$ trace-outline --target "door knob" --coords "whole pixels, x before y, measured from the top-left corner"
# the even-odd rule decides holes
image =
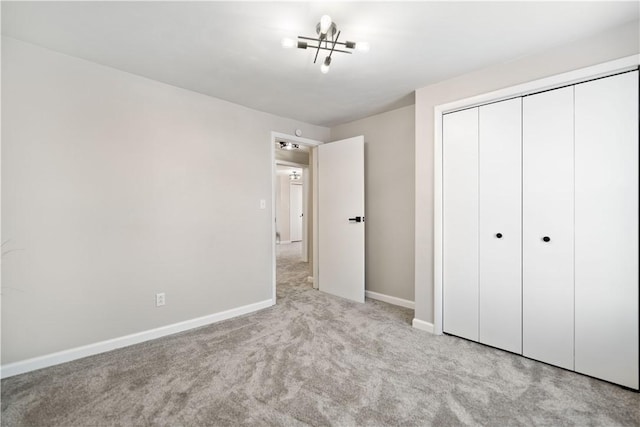
[[[349,218],[349,221],[356,222],[364,222],[364,217],[358,216],[357,216],[353,218]]]
[[[497,233],[495,236],[499,239],[503,237],[502,233]]]
[[[551,240],[550,237],[546,236],[545,236],[541,239],[545,242],[549,242]]]

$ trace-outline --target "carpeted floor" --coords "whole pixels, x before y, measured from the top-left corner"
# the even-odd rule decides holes
[[[278,281],[278,305],[262,311],[184,333],[11,378],[2,381],[2,426],[191,425],[347,425],[421,425],[478,425],[501,426],[530,425],[617,425],[640,426],[640,395],[616,386],[450,336],[435,336],[411,328],[412,311],[372,300],[360,305],[315,291],[306,281],[306,265],[297,261],[296,244],[279,246]]]

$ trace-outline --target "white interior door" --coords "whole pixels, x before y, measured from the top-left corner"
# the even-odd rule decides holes
[[[447,114],[443,118],[443,252],[443,279],[444,287],[443,328],[444,332],[472,340],[478,341],[478,160],[478,107]]]
[[[638,341],[638,202],[638,71],[576,85],[575,90],[576,171],[575,222],[575,370],[579,372],[638,389],[639,364]]]
[[[479,342],[517,353],[522,353],[522,326],[521,225],[522,221],[521,214],[521,97],[479,107],[479,298]]]
[[[302,240],[303,222],[303,188],[301,184],[290,183],[290,203],[289,207],[290,213],[290,240],[293,242]]]
[[[574,109],[574,87],[568,87],[524,97],[523,102],[523,266],[523,354],[528,357],[568,369],[574,369],[574,232]]]
[[[317,147],[318,161],[318,261],[318,284],[321,291],[359,302],[364,302],[365,278],[364,169],[364,136],[360,136],[321,145]]]

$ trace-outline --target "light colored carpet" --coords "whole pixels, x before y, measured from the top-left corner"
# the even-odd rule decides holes
[[[281,245],[278,273],[278,305],[260,312],[169,337],[3,380],[2,385],[2,426],[190,425],[376,425],[479,425],[502,426],[529,425],[619,425],[640,426],[640,395],[610,384],[453,337],[435,336],[411,328],[412,311],[368,299],[365,305],[353,303],[315,291],[306,282],[306,265],[297,261],[296,245]]]

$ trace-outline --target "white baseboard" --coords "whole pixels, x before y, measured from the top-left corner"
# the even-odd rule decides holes
[[[412,322],[412,326],[417,329],[421,330],[434,334],[434,324],[432,323],[427,322],[414,318]]]
[[[401,306],[406,308],[413,309],[415,308],[415,302],[407,300],[387,295],[371,291],[365,291],[365,297],[381,301],[395,305]]]
[[[192,329],[260,310],[275,305],[272,299],[259,302],[185,321],[137,333],[66,350],[0,366],[0,378],[5,378],[71,361],[93,355],[136,344]]]

